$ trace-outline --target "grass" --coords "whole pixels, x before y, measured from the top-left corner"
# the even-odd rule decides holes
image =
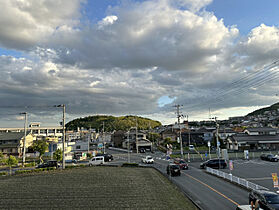
[[[139,209],[196,209],[194,205],[165,177],[155,170],[151,168],[117,167],[82,167],[62,171],[58,170],[32,174],[3,177],[0,177],[0,205],[2,209],[28,209],[32,208],[41,209],[52,209],[56,208],[61,209]]]

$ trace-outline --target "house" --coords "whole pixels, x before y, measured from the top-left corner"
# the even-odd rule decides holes
[[[276,130],[275,128],[267,127],[258,127],[254,128],[248,128],[244,130],[244,133],[247,133],[249,135],[276,135]]]
[[[24,136],[24,132],[3,132],[5,133],[0,133],[0,152],[4,153],[2,154],[10,155],[21,156],[23,153]],[[26,137],[25,143],[26,151],[28,151],[28,147],[29,147],[32,145],[34,137],[31,133],[32,132],[27,132]]]
[[[226,141],[226,145],[227,149],[234,150],[246,150],[244,149],[253,150],[265,149],[272,150],[278,150],[279,148],[279,135],[250,135],[246,133],[241,133],[243,134],[236,134],[228,137]]]

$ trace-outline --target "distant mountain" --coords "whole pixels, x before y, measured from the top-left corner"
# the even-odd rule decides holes
[[[271,111],[278,110],[279,108],[279,103],[276,103],[268,107],[262,108],[252,112],[245,116],[254,116],[261,115],[266,111]]]
[[[127,130],[132,127],[136,127],[136,122],[138,126],[138,129],[144,129],[154,128],[162,125],[159,121],[155,121],[150,119],[136,116],[124,116],[118,117],[102,115],[97,115],[95,116],[90,116],[82,118],[75,119],[67,123],[66,126],[67,130],[77,130],[78,126],[80,128],[84,127],[82,128],[90,129],[88,128],[95,129],[101,131],[103,130],[103,122],[104,124],[104,130],[106,131],[121,130]]]

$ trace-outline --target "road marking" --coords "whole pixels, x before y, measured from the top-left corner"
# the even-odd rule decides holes
[[[203,182],[196,178],[190,175],[185,173],[186,172],[182,172],[182,173],[190,178],[192,178],[194,180],[207,187],[213,191],[220,195],[229,201],[238,206],[241,205],[239,204],[228,197],[212,187]],[[164,164],[162,164],[157,162],[157,164],[162,165]]]
[[[186,172],[182,172],[182,173],[196,181],[212,190],[213,191],[220,195],[231,202],[238,206],[241,204],[239,204],[226,196],[226,195],[223,194],[212,187],[203,182],[196,178],[190,175],[185,173]]]

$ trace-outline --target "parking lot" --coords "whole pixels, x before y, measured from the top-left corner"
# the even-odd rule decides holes
[[[273,191],[277,191],[279,189],[274,189],[273,185],[272,174],[273,173],[278,173],[279,176],[279,162],[273,162],[265,161],[258,159],[254,159],[252,160],[233,160],[233,170],[230,172],[235,176],[246,179],[246,180],[262,186],[267,188]],[[199,163],[192,163],[189,165],[193,166],[197,168],[199,167]],[[226,173],[230,173],[229,168],[225,169],[220,169]]]

